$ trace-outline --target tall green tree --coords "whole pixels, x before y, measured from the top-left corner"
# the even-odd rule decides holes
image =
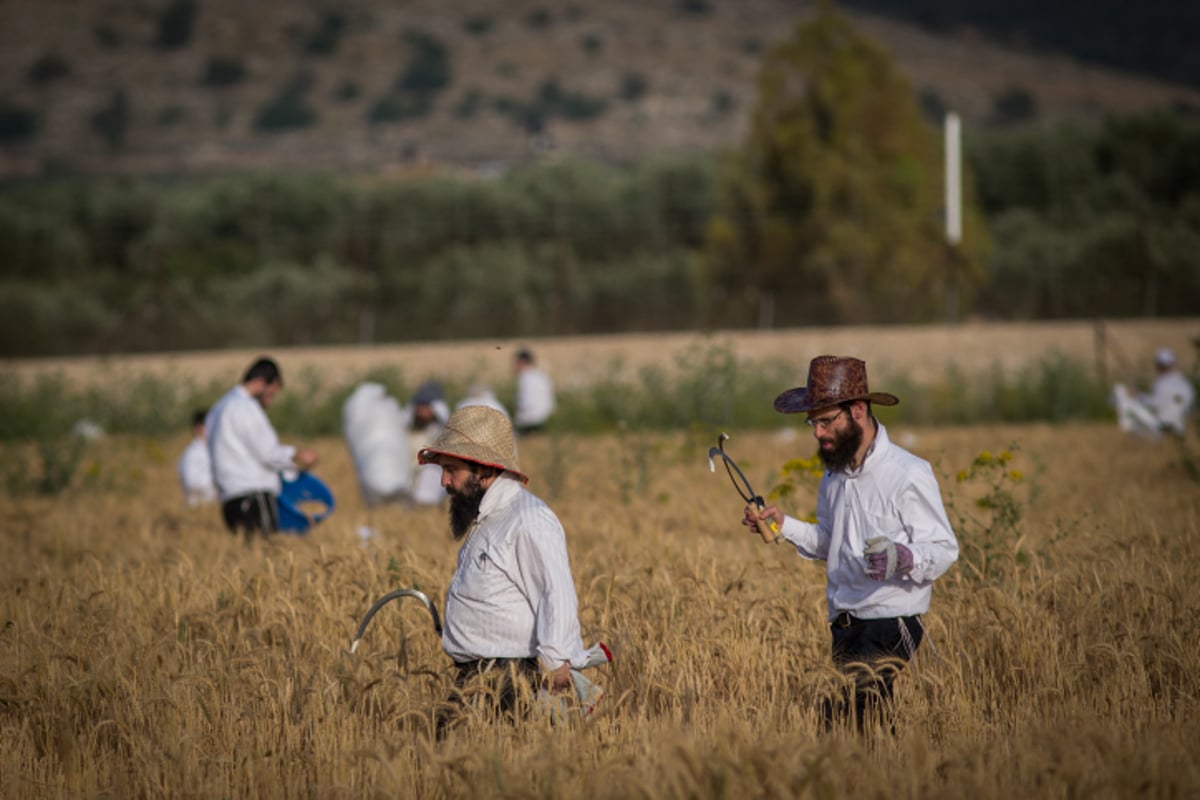
[[[951,249],[944,237],[943,166],[940,134],[922,118],[913,90],[883,50],[858,34],[847,19],[823,3],[812,20],[799,24],[792,36],[768,53],[758,83],[759,96],[744,145],[726,158],[718,187],[717,209],[708,230],[707,249],[720,299],[718,319],[723,323],[773,325],[922,321],[942,318],[951,300],[960,308],[982,280],[987,239],[968,184],[964,190],[964,244]]]

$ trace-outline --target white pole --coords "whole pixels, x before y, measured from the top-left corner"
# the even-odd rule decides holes
[[[952,112],[947,112],[945,119],[945,192],[946,218],[946,234],[948,242],[953,246],[960,244],[962,239],[961,199],[961,144],[960,121],[958,115]]]

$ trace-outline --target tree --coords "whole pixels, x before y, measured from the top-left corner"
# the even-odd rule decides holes
[[[909,83],[895,70],[885,52],[856,33],[848,21],[823,3],[815,17],[767,55],[759,80],[759,96],[744,146],[726,159],[718,187],[717,209],[708,231],[707,250],[728,323],[789,324],[913,321],[939,319],[949,296],[965,302],[983,277],[984,231],[968,185],[964,194],[964,245],[954,250],[946,244],[942,231],[943,166],[938,132],[924,121]]]

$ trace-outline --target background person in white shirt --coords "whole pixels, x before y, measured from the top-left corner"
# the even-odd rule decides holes
[[[542,429],[553,413],[556,406],[554,389],[551,379],[543,370],[535,366],[534,357],[530,350],[523,348],[517,352],[514,358],[514,366],[517,372],[513,422],[518,433],[528,434]]]
[[[506,417],[510,417],[509,412],[495,395],[491,388],[484,384],[474,383],[468,387],[464,396],[455,406],[455,410],[472,405],[481,405],[491,407],[503,413]]]
[[[259,533],[265,536],[278,530],[277,499],[282,486],[279,472],[287,470],[308,470],[316,464],[317,456],[312,450],[281,444],[265,412],[284,385],[277,362],[263,356],[245,371],[241,384],[230,389],[211,409],[206,420],[209,449],[214,479],[222,505],[223,519],[231,532],[243,531],[248,536]]]
[[[877,719],[890,720],[894,679],[899,668],[913,656],[925,633],[919,617],[928,610],[933,581],[943,575],[958,558],[958,545],[944,509],[937,480],[929,464],[890,441],[885,428],[873,416],[870,404],[893,405],[900,401],[893,394],[869,392],[865,362],[851,357],[821,356],[811,361],[806,386],[784,392],[773,403],[780,413],[805,413],[819,447],[818,454],[827,470],[819,486],[816,525],[787,516],[771,505],[761,511],[747,506],[743,521],[756,534],[771,521],[802,558],[826,561],[827,596],[834,663],[855,679],[854,698],[844,697],[841,705],[827,699],[822,710],[827,724],[852,715],[860,731]]]
[[[217,493],[212,474],[211,465],[207,443],[205,421],[207,410],[198,410],[192,416],[192,439],[181,455],[177,466],[185,504],[190,507],[206,504],[216,500]]]
[[[1155,366],[1157,374],[1149,393],[1138,394],[1123,384],[1116,384],[1112,397],[1117,410],[1119,428],[1125,432],[1156,439],[1164,432],[1180,437],[1185,436],[1188,419],[1195,406],[1195,390],[1191,383],[1179,370],[1175,354],[1171,349],[1163,348],[1155,353]]]
[[[410,459],[415,460],[420,452],[439,436],[450,414],[442,386],[436,381],[431,380],[420,385],[404,410]],[[416,505],[436,505],[445,501],[446,495],[441,485],[441,470],[435,465],[418,465],[415,470],[405,500]]]
[[[445,604],[443,647],[459,668],[455,687],[461,689],[484,674],[497,681],[501,712],[512,712],[517,697],[516,682],[525,680],[532,689],[542,685],[553,692],[568,692],[572,687],[570,669],[585,667],[588,657],[578,623],[577,600],[563,527],[551,508],[525,488],[528,478],[519,468],[511,425],[503,413],[486,406],[467,406],[454,412],[438,439],[419,453],[419,462],[441,466],[441,483],[450,498],[450,522],[454,539],[462,543]],[[441,717],[438,730],[443,729],[448,719]]]

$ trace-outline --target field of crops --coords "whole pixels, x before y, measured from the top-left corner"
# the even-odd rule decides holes
[[[442,509],[364,508],[344,443],[335,437],[311,441],[323,459],[318,471],[338,496],[338,510],[309,535],[247,545],[224,532],[216,508],[183,509],[173,467],[185,437],[109,437],[90,445],[77,480],[58,496],[7,495],[0,539],[0,797],[944,797],[1186,797],[1200,792],[1194,748],[1200,733],[1200,589],[1200,490],[1187,451],[1174,442],[1130,441],[1109,424],[912,427],[897,421],[890,434],[935,465],[964,554],[935,588],[926,645],[899,681],[896,734],[823,733],[813,706],[839,680],[829,663],[822,567],[743,532],[740,499],[704,457],[718,431],[550,435],[521,441],[522,465],[566,526],[586,643],[604,640],[617,660],[592,672],[608,693],[587,723],[553,727],[538,718],[512,726],[471,721],[440,742],[431,733],[432,712],[450,686],[449,664],[419,603],[402,601],[380,612],[355,655],[348,651],[357,624],[373,600],[399,586],[420,588],[441,604],[456,552]],[[796,424],[776,431],[733,432],[728,448],[762,490],[781,484],[784,462],[814,452],[806,427]],[[813,486],[802,479],[783,505],[800,517],[814,510]]]
[[[900,713],[896,738],[821,734],[811,706],[836,678],[828,666],[821,569],[741,531],[737,497],[704,463],[708,443],[684,436],[527,440],[521,451],[535,490],[550,498],[566,524],[586,637],[613,645],[618,660],[597,672],[608,693],[592,723],[571,728],[467,726],[440,744],[430,736],[430,711],[448,688],[447,662],[419,604],[389,606],[377,618],[356,655],[347,652],[356,624],[372,600],[397,586],[417,586],[440,601],[452,570],[454,549],[440,511],[363,510],[340,441],[317,443],[342,506],[311,535],[247,547],[222,531],[215,509],[181,510],[168,454],[183,442],[108,442],[94,460],[103,484],[58,498],[9,501],[1,539],[7,557],[0,569],[0,795],[7,797],[174,796],[814,796],[1186,796],[1200,789],[1192,748],[1200,729],[1196,620],[1200,612],[1200,493],[1171,446],[1126,442],[1107,426],[1035,427],[901,432],[945,474],[945,495],[975,520],[958,526],[965,557],[938,586],[927,625],[933,641],[899,683]],[[730,441],[755,479],[768,483],[774,466],[811,451],[805,439],[754,434]],[[996,525],[971,499],[1006,492],[1019,512],[1015,532]],[[1005,471],[960,482],[955,477],[985,450],[997,454],[1015,445]],[[811,492],[803,488],[790,502],[799,514],[811,511]],[[357,529],[368,522],[379,534],[364,547]]]

